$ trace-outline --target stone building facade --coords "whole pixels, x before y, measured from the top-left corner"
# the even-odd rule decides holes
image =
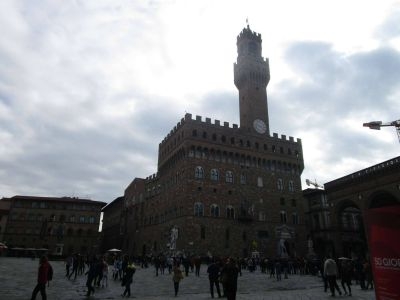
[[[364,257],[368,256],[368,246],[365,229],[367,228],[364,216],[367,210],[390,205],[400,205],[400,157],[394,158],[361,170],[324,184],[324,190],[315,190],[309,189],[304,191],[304,196],[308,202],[307,213],[309,217],[310,233],[313,239],[316,252],[321,256],[328,254],[337,256],[358,257]]]
[[[304,168],[301,140],[274,133],[270,136],[266,86],[270,78],[268,60],[261,57],[262,47],[261,36],[248,27],[243,29],[237,38],[238,56],[234,68],[234,82],[239,91],[240,126],[188,114],[176,125],[159,145],[158,172],[147,179],[134,179],[143,185],[131,184],[125,192],[127,228],[127,240],[123,248],[131,254],[138,255],[171,251],[175,252],[194,253],[201,255],[225,255],[248,256],[255,252],[268,256],[304,255],[306,251],[306,235],[300,176]],[[173,232],[177,234],[175,241],[170,240]]]
[[[123,196],[117,198],[102,208],[103,217],[102,221],[101,240],[101,252],[104,253],[108,250],[114,248],[121,249],[123,245],[124,236],[126,227],[122,217],[125,214],[123,214],[125,202]]]
[[[4,235],[4,240],[10,248],[14,247],[31,248],[39,249],[42,248],[48,249],[50,254],[57,255],[63,255],[76,252],[85,253],[97,253],[99,244],[99,225],[101,208],[107,203],[84,199],[65,197],[58,198],[52,197],[15,196],[10,198],[4,198],[0,201],[10,201],[10,207],[9,214]]]

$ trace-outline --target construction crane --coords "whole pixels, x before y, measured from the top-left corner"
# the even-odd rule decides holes
[[[382,128],[380,127],[394,126],[396,130],[399,141],[400,143],[400,120],[397,120],[395,121],[384,123],[381,121],[372,121],[367,123],[363,123],[364,128],[365,127],[369,127],[370,129],[379,130]]]

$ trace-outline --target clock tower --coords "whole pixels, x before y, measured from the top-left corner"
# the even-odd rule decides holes
[[[237,61],[234,65],[234,82],[239,91],[240,127],[247,132],[269,135],[269,124],[266,88],[270,79],[269,64],[268,59],[262,58],[262,43],[261,34],[252,31],[248,24],[237,37]]]

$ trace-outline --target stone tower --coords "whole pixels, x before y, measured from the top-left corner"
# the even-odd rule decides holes
[[[269,64],[268,59],[262,58],[262,42],[261,35],[252,31],[249,26],[241,31],[237,38],[237,50],[238,54],[237,61],[234,65],[234,82],[239,91],[240,127],[247,132],[269,135],[269,124],[266,88],[270,79]]]

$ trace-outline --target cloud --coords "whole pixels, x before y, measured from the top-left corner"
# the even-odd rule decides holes
[[[397,155],[395,135],[386,135],[387,139],[383,140],[362,127],[363,122],[375,120],[391,121],[399,118],[397,107],[393,102],[393,96],[400,93],[400,52],[393,48],[383,47],[364,52],[360,52],[349,55],[334,50],[332,44],[317,42],[297,42],[289,46],[285,54],[285,59],[296,75],[294,79],[285,80],[278,84],[274,94],[270,98],[270,117],[273,130],[278,132],[285,130],[291,135],[302,138],[305,161],[305,176],[316,177],[322,182],[340,177]],[[350,159],[353,163],[349,164]]]

